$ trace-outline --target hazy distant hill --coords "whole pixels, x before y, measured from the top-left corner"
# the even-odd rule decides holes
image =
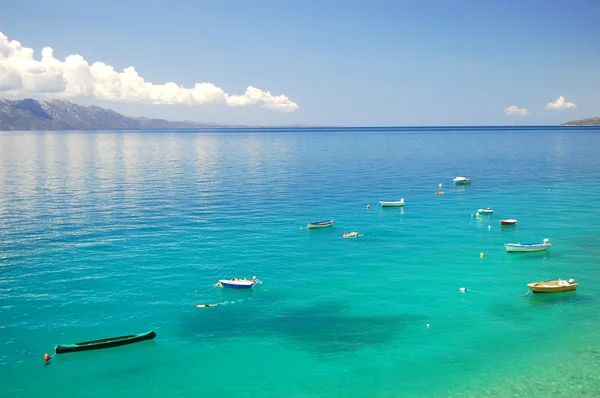
[[[125,116],[114,111],[96,106],[80,106],[64,100],[40,101],[29,99],[14,101],[0,99],[0,130],[50,130],[131,129],[169,129],[215,127],[229,127],[206,123],[182,122],[172,122],[161,119],[135,118]]]
[[[600,126],[600,117],[594,117],[596,118],[591,118],[579,120],[572,121],[562,124],[564,126]]]

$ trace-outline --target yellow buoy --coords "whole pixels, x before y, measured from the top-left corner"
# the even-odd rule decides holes
[[[443,185],[442,183],[439,183],[439,184],[440,189]]]
[[[480,258],[483,258],[484,257],[484,253],[482,252],[480,252]]]

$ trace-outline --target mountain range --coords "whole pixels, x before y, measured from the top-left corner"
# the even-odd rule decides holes
[[[187,121],[179,122],[168,121],[163,119],[140,118],[128,117],[114,111],[96,106],[82,106],[63,100],[40,101],[33,99],[26,99],[13,101],[0,98],[0,131],[29,130],[140,130],[218,128],[233,128],[256,127],[260,126],[225,125]],[[562,124],[562,126],[600,126],[600,117],[573,121]],[[298,125],[285,127],[310,127],[308,126]]]
[[[245,127],[243,126],[229,126],[207,123],[185,122],[173,122],[161,119],[138,118],[128,117],[114,111],[96,106],[82,106],[63,100],[40,101],[32,99],[17,100],[15,101],[0,99],[0,131],[21,130],[105,130],[172,129],[230,127]]]

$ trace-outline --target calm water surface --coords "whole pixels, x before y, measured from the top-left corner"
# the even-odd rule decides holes
[[[0,133],[0,395],[4,397],[105,397],[191,396],[272,397],[503,397],[507,396],[568,397],[600,397],[600,348],[598,306],[600,295],[600,160],[600,130],[588,129],[467,129],[376,131],[360,129],[181,132],[9,132]],[[156,340],[113,349],[60,355],[44,368],[43,354],[64,343],[156,330]],[[581,285],[577,292],[542,296],[527,294],[527,282],[575,277]],[[502,243],[540,241],[545,237],[555,244],[549,252],[507,254]],[[248,292],[214,288],[217,279],[255,276],[264,282]],[[333,228],[306,231],[306,221],[337,219]],[[404,209],[381,209],[377,201],[405,198]],[[454,187],[451,179],[459,174],[472,178],[472,186]],[[500,228],[499,219],[518,218],[515,228]],[[360,231],[364,237],[343,240],[343,231]],[[483,206],[496,211],[489,217],[473,216]],[[196,309],[193,303],[221,303],[213,308]]]

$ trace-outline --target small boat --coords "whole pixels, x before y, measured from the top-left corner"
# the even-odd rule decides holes
[[[437,190],[436,195],[443,195],[446,193],[443,191],[438,191]]]
[[[529,283],[528,286],[533,293],[548,293],[561,292],[572,291],[577,289],[578,285],[574,279],[564,280],[559,279],[557,280],[552,280],[541,282]]]
[[[142,333],[142,334],[113,337],[90,341],[67,345],[56,345],[55,349],[55,353],[58,354],[73,352],[99,349],[115,347],[139,342],[154,339],[157,334],[153,331]]]
[[[546,237],[542,243],[532,243],[524,244],[516,243],[518,244],[512,243],[508,243],[504,245],[507,252],[528,252],[539,251],[549,249],[552,245]]]
[[[456,185],[464,185],[471,184],[471,179],[462,176],[458,176],[454,178],[453,181]]]
[[[234,278],[230,280],[223,279],[218,281],[216,285],[218,287],[223,287],[239,289],[248,289],[257,284],[261,283],[255,276],[251,280]]]
[[[380,207],[398,207],[405,206],[405,203],[403,198],[402,197],[400,201],[381,201],[378,203],[382,206]]]
[[[312,222],[308,222],[307,228],[310,229],[314,229],[321,228],[330,227],[334,224],[335,220],[331,219],[333,220],[318,221]]]
[[[505,219],[500,221],[500,224],[506,226],[514,225],[518,222],[517,221],[516,219]]]
[[[477,210],[477,214],[493,214],[494,212],[493,210],[488,207],[487,209],[479,209]]]
[[[359,234],[359,233],[354,231],[352,232],[344,232],[343,237],[346,238],[350,238],[363,236],[363,234]]]

